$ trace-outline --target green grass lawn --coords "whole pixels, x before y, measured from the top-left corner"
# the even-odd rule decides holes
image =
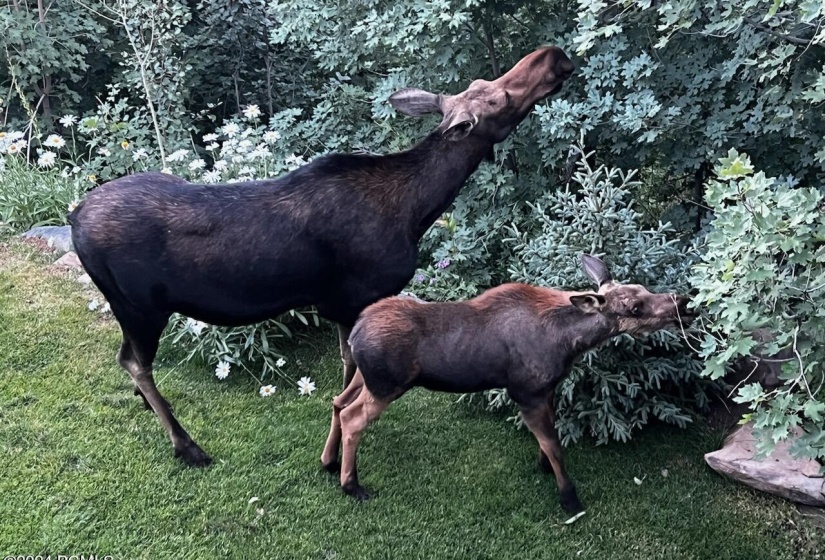
[[[260,398],[253,378],[235,374],[221,383],[206,364],[176,367],[181,353],[167,346],[161,349],[156,379],[183,425],[216,462],[206,470],[184,468],[172,455],[171,445],[157,420],[132,393],[130,381],[113,359],[120,340],[117,324],[86,311],[86,299],[75,282],[45,269],[42,257],[25,255],[26,249],[16,244],[0,251],[0,550],[2,554],[110,554],[117,558],[252,558],[383,559],[387,558],[594,559],[651,558],[765,559],[818,558],[825,546],[825,538],[788,504],[721,478],[706,466],[701,455],[717,447],[722,436],[699,424],[687,430],[653,426],[631,443],[596,447],[587,440],[567,449],[567,463],[588,513],[574,525],[565,525],[553,478],[542,474],[537,465],[537,445],[531,435],[492,415],[456,401],[454,396],[415,391],[396,402],[366,434],[360,454],[361,481],[376,497],[361,505],[342,494],[335,479],[319,469],[319,457],[329,428],[330,402],[340,384],[340,369],[332,335],[293,345],[288,370],[293,376],[312,375],[320,389],[313,397],[299,397],[294,387],[280,388],[274,397]]]

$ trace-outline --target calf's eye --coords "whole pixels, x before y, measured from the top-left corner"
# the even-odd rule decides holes
[[[640,303],[636,303],[638,304],[634,304],[630,311],[633,316],[640,316],[642,313],[642,304]]]

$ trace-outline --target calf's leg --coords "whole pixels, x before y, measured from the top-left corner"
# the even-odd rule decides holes
[[[340,415],[341,411],[348,406],[358,397],[364,384],[363,378],[359,370],[356,370],[354,377],[344,391],[333,400],[333,411],[331,427],[329,435],[321,457],[322,467],[331,473],[336,474],[340,472],[339,453],[342,434]]]
[[[341,486],[344,492],[361,501],[368,500],[370,496],[363,487],[359,485],[356,463],[357,449],[362,433],[371,422],[378,418],[387,407],[392,399],[384,400],[377,399],[364,384],[354,402],[340,411],[340,421],[343,440],[343,448],[340,478]]]
[[[567,474],[563,463],[561,446],[555,426],[553,408],[549,400],[535,407],[521,407],[522,416],[525,424],[531,431],[537,439],[542,452],[549,462],[555,475],[559,490],[561,507],[566,512],[572,515],[580,512],[584,509],[577,495],[574,484]]]

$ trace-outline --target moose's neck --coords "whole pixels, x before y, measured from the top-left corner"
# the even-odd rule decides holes
[[[493,142],[472,135],[457,141],[446,140],[437,132],[433,132],[420,143],[404,153],[413,166],[409,169],[409,184],[405,186],[406,192],[399,193],[400,209],[403,219],[416,239],[420,238],[454,201],[463,185],[493,148]]]
[[[556,315],[548,326],[550,330],[560,334],[563,338],[562,347],[566,349],[567,358],[571,361],[588,350],[618,334],[617,329],[601,313],[585,313],[571,306],[563,312]]]

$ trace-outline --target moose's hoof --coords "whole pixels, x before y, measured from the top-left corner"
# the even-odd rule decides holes
[[[338,460],[334,460],[326,464],[322,463],[322,468],[326,471],[331,474],[339,474],[341,469],[341,465]]]
[[[540,452],[538,464],[543,473],[549,474],[553,474],[554,473],[552,465],[546,455],[542,452]]]
[[[185,447],[175,450],[175,456],[180,458],[185,464],[191,467],[208,467],[212,462],[211,457],[207,454],[195,443],[191,443]]]
[[[136,387],[134,389],[134,395],[137,396],[141,397],[145,409],[150,411],[153,409],[152,408],[148,401],[141,391]]]
[[[357,483],[352,483],[342,486],[343,491],[350,496],[356,499],[357,501],[362,502],[368,501],[371,497],[369,493],[361,486]]]
[[[585,510],[577,495],[574,487],[569,487],[571,488],[562,491],[560,497],[560,505],[565,512],[571,516],[579,513]]]

